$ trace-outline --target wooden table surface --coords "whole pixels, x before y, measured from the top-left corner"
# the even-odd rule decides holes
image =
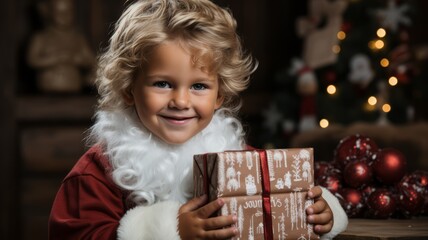
[[[348,229],[334,239],[343,240],[355,240],[359,239],[370,240],[384,240],[397,239],[401,240],[414,239],[418,240],[421,239],[428,240],[428,217],[416,217],[418,218],[406,219],[387,219],[383,220],[371,219],[349,219]]]

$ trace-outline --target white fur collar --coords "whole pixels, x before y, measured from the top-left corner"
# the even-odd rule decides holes
[[[194,154],[243,149],[244,145],[242,124],[235,118],[230,117],[225,109],[217,110],[210,124],[203,130],[187,142],[181,145],[168,145],[147,130],[139,121],[135,113],[132,109],[120,111],[100,111],[96,113],[96,121],[90,132],[89,139],[97,143],[102,144],[113,168],[112,175],[113,181],[120,187],[131,192],[130,199],[137,204],[150,205],[158,201],[175,200],[185,204],[192,196],[193,188],[192,166]]]

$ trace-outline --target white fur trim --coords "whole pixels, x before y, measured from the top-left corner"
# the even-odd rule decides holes
[[[180,240],[178,232],[178,222],[177,218],[180,205],[178,202],[169,201],[167,202],[161,202],[148,206],[138,206],[128,211],[127,212],[120,221],[118,229],[118,240],[155,240],[157,239],[162,240],[166,239],[171,240]]]
[[[112,179],[121,188],[130,191],[130,199],[138,205],[148,205],[162,201],[173,200],[184,204],[193,196],[193,155],[208,152],[221,152],[227,150],[239,150],[244,148],[243,130],[240,122],[236,118],[230,117],[226,109],[217,110],[208,126],[186,142],[180,145],[173,145],[167,144],[158,138],[143,126],[134,110],[130,108],[125,110],[109,111],[99,111],[96,115],[96,122],[91,129],[89,138],[94,142],[102,144],[112,166]]]
[[[345,212],[340,204],[338,200],[330,191],[323,187],[321,187],[322,191],[322,197],[327,203],[331,209],[333,213],[333,217],[334,223],[332,228],[330,232],[325,234],[321,236],[321,240],[329,240],[345,230],[346,230],[348,223],[348,218]]]

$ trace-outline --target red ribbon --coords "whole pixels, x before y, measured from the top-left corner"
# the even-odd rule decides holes
[[[259,154],[260,158],[260,164],[262,179],[262,197],[263,203],[264,231],[264,238],[265,240],[269,240],[273,239],[272,219],[272,215],[270,197],[270,183],[269,170],[268,163],[265,150],[256,150]]]
[[[204,191],[207,196],[207,197],[208,202],[210,198],[209,193],[209,182],[208,169],[207,158],[207,154],[204,154],[203,158],[204,162],[203,170],[204,186]]]
[[[273,240],[272,216],[270,196],[270,179],[269,172],[268,161],[265,150],[256,150],[259,154],[260,158],[260,165],[262,181],[262,199],[263,203],[264,237],[265,240]],[[203,170],[204,188],[204,192],[209,200],[209,188],[210,176],[208,173],[208,166],[207,162],[208,154],[204,154],[203,161],[203,167],[202,172]]]

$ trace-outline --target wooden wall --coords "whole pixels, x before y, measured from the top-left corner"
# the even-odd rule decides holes
[[[17,175],[17,164],[15,143],[16,141],[15,132],[14,109],[16,73],[16,38],[15,34],[11,33],[11,26],[10,21],[15,19],[16,5],[14,2],[0,7],[0,32],[2,37],[0,39],[0,51],[2,54],[0,68],[0,116],[0,169],[2,172],[0,175],[0,187],[3,191],[0,195],[0,239],[13,239],[15,232],[15,228],[18,224],[18,206],[15,204],[18,199],[18,191],[19,181]]]

